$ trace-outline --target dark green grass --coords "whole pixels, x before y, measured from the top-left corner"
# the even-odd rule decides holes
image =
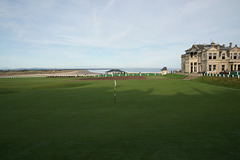
[[[176,159],[180,160],[211,159],[240,159],[240,110],[239,103],[240,90],[214,86],[188,81],[171,79],[161,80],[143,80],[117,81],[117,104],[113,105],[113,81],[74,81],[58,78],[60,79],[0,79],[0,129],[0,159],[18,159],[22,160],[43,159],[110,159],[127,159],[131,160],[140,159],[160,159],[169,160]]]
[[[182,79],[186,77],[187,77],[187,75],[175,74],[168,74],[164,75],[163,76],[161,75],[156,75],[158,76],[153,75],[149,76],[146,76],[148,80],[149,79],[164,79],[162,78],[167,79]]]
[[[194,79],[191,81],[197,82],[213,85],[227,87],[235,88],[239,88],[240,90],[240,79],[236,78],[237,77],[233,78],[217,77],[205,76],[203,76],[196,79]]]

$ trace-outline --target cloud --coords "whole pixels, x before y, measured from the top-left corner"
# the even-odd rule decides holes
[[[62,53],[66,55],[67,55],[68,58],[85,58],[89,57],[89,56],[82,54],[77,53],[79,54],[76,53],[67,52],[65,52],[67,53]]]
[[[180,67],[180,55],[195,42],[198,43],[209,43],[210,39],[214,39],[216,42],[228,44],[229,42],[238,43],[240,34],[239,28],[240,24],[239,12],[240,1],[230,0],[231,1],[217,0],[198,0],[194,1],[188,0],[171,0],[167,1],[159,0],[127,0],[105,0],[101,1],[95,0],[90,1],[76,0],[63,1],[53,0],[44,0],[40,1],[24,0],[14,1],[0,0],[0,40],[2,44],[0,46],[0,56],[5,56],[0,61],[0,68],[3,61],[7,61],[7,57],[16,53],[12,48],[19,50],[26,50],[33,54],[36,58],[41,60],[45,58],[48,64],[59,65],[59,62],[48,57],[59,55],[58,59],[70,66],[72,63],[79,64],[73,58],[80,59],[82,64],[88,66],[102,65],[99,60],[106,61],[105,66],[117,65],[122,66],[158,66],[159,64],[172,65],[172,59],[179,61],[175,66]],[[27,64],[27,56],[21,55],[20,59]],[[127,59],[137,59],[137,61],[132,61]],[[8,66],[13,65],[8,62]],[[37,64],[41,64],[40,60]]]
[[[108,9],[112,6],[118,1],[116,0],[109,0],[109,1],[106,6],[105,9]]]

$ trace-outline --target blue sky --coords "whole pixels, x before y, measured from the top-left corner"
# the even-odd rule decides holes
[[[39,1],[31,0],[0,0],[0,68],[30,68],[34,67],[53,68],[99,68],[103,67],[116,68],[140,67],[155,68],[166,66],[170,68],[180,68],[181,61],[180,58],[184,51],[192,46],[193,43],[210,43],[212,39],[217,43],[228,45],[230,41],[240,46],[240,0],[170,0],[166,1],[160,0],[43,0]]]

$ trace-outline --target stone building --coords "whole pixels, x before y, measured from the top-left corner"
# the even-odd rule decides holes
[[[230,42],[229,46],[228,46],[216,44],[213,42],[210,44],[195,44],[189,49],[185,51],[186,53],[181,56],[181,68],[182,72],[191,73],[220,73],[218,72],[229,70],[227,71],[232,71],[236,70],[240,71],[240,49],[236,44],[234,48]]]

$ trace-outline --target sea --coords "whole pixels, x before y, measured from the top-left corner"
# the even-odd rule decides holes
[[[109,68],[107,69],[89,69],[89,72],[104,74],[105,74],[105,72],[111,69],[119,69],[126,72],[131,73],[156,73],[161,72],[161,68]],[[167,68],[168,73],[169,73],[174,70],[180,70],[180,68]]]
[[[90,72],[102,74],[105,74],[105,72],[110,70],[113,69],[119,69],[126,72],[131,73],[157,73],[161,72],[161,68],[19,68],[17,69],[0,69],[0,71],[4,71],[17,70],[78,70],[76,69],[83,70],[88,70]],[[169,73],[174,70],[180,70],[180,68],[167,68],[168,73]]]

